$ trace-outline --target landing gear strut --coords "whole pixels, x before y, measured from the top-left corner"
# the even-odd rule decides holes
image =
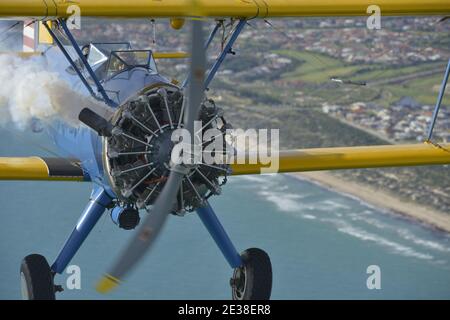
[[[257,248],[251,248],[244,251],[241,255],[243,265],[234,269],[234,272],[230,282],[232,289],[232,296],[233,300],[268,300],[270,297],[272,285],[272,269],[270,259],[266,252]]]
[[[251,248],[246,250],[239,255],[234,246],[213,210],[207,201],[204,206],[197,209],[197,214],[216,243],[229,264],[234,270],[230,283],[232,290],[232,298],[235,300],[269,300],[272,286],[272,269],[270,259],[266,252],[257,248]]]
[[[54,285],[53,279],[55,274],[61,274],[64,270],[105,210],[111,203],[111,198],[103,188],[94,188],[91,198],[82,215],[79,221],[61,250],[51,268],[43,256],[36,254],[28,255],[22,262],[20,270],[22,289],[22,295],[24,299],[42,299],[55,300],[55,292],[61,292],[63,287]]]

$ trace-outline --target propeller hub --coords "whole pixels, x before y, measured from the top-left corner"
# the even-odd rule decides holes
[[[171,153],[174,146],[174,143],[171,138],[174,130],[169,128],[153,139],[152,143],[152,147],[148,149],[152,152],[146,156],[154,162],[154,167],[157,168],[156,174],[165,175],[168,168],[170,168]]]

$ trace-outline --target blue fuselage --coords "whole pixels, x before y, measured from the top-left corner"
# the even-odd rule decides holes
[[[108,181],[104,176],[103,163],[103,138],[91,129],[81,123],[76,127],[62,121],[56,121],[48,130],[50,135],[58,148],[58,153],[62,156],[74,158],[80,160],[83,169],[88,179],[101,186],[112,196],[114,196]],[[102,85],[112,101],[117,104],[116,108],[141,91],[146,88],[161,84],[169,84],[169,81],[154,71],[139,66],[130,68],[124,71],[116,73],[111,77],[101,80]],[[64,62],[64,57],[55,50],[50,50],[46,54],[47,58],[57,63],[52,63],[56,71],[61,74],[61,79],[68,82],[74,90],[85,96],[89,95],[88,91],[84,88],[78,76],[67,72],[67,62]]]

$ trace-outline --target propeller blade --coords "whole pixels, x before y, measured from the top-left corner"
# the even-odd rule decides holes
[[[198,119],[199,110],[204,97],[204,80],[206,61],[206,56],[204,51],[202,22],[197,20],[192,20],[191,55],[189,77],[190,80],[188,88],[188,108],[184,115],[185,128],[192,134],[194,133],[194,121]]]
[[[174,204],[177,193],[184,174],[180,172],[172,171],[161,193],[155,202],[153,208],[149,211],[145,220],[126,247],[117,261],[109,272],[103,276],[96,288],[100,293],[106,293],[118,285],[128,271],[131,270],[140,259],[149,249],[161,231]]]
[[[100,281],[97,285],[96,290],[102,293],[106,293],[118,285],[123,277],[128,273],[151,247],[157,237],[160,233],[175,203],[179,189],[185,175],[189,172],[189,168],[182,164],[177,164],[172,167],[168,178],[161,193],[158,197],[138,231],[130,241],[113,267]],[[204,95],[204,77],[206,61],[203,45],[202,23],[199,21],[193,21],[192,26],[191,56],[190,75],[191,81],[189,86],[187,107],[184,120],[185,127],[193,136],[194,130],[194,122],[197,118]]]

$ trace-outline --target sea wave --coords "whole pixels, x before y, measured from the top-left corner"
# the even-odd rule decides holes
[[[431,254],[420,252],[411,247],[402,244],[388,239],[379,235],[375,234],[354,226],[349,223],[342,220],[334,219],[322,219],[322,221],[333,223],[336,227],[339,232],[343,233],[358,239],[371,242],[389,249],[394,253],[400,254],[405,256],[412,257],[425,260],[433,260],[434,258]]]
[[[292,193],[280,192],[275,191],[259,190],[258,195],[262,196],[265,200],[270,202],[274,204],[280,211],[288,213],[291,215],[302,218],[311,220],[316,219],[316,216],[310,213],[306,213],[303,211],[310,210],[314,210],[313,206],[306,205],[297,200],[300,200],[305,197],[304,195]]]
[[[392,231],[401,238],[410,242],[428,249],[430,249],[442,252],[450,252],[450,248],[444,245],[434,241],[424,239],[414,234],[410,231],[404,228],[398,228],[398,226],[393,226],[382,222],[378,219],[360,215],[357,213],[353,213],[349,215],[353,221],[361,221],[369,225],[381,230],[388,230]]]
[[[345,198],[331,197],[319,202],[315,201],[308,201],[305,199],[314,195],[310,193],[289,192],[292,188],[287,185],[281,176],[248,176],[238,177],[242,180],[252,182],[251,186],[256,193],[265,200],[275,205],[278,210],[289,214],[294,217],[311,220],[316,220],[333,225],[340,232],[364,241],[369,241],[389,249],[394,253],[425,260],[433,260],[434,256],[428,252],[424,253],[409,245],[398,242],[399,241],[405,240],[414,245],[426,249],[446,253],[450,252],[450,248],[440,243],[422,238],[416,235],[404,228],[398,228],[398,226],[392,226],[382,221],[377,214],[381,211],[385,213],[390,211],[380,209],[367,203],[352,195],[342,194]],[[378,235],[365,229],[364,225],[356,226],[349,221],[360,222],[380,230],[389,231],[390,240],[385,236]],[[355,213],[355,208],[347,199],[354,201],[361,206],[361,210]],[[396,240],[392,240],[393,236]]]
[[[416,236],[412,233],[409,231],[405,229],[400,229],[396,232],[404,239],[410,241],[418,245],[431,249],[442,252],[450,252],[450,248],[444,245],[434,241],[429,240],[425,240],[421,238]]]

